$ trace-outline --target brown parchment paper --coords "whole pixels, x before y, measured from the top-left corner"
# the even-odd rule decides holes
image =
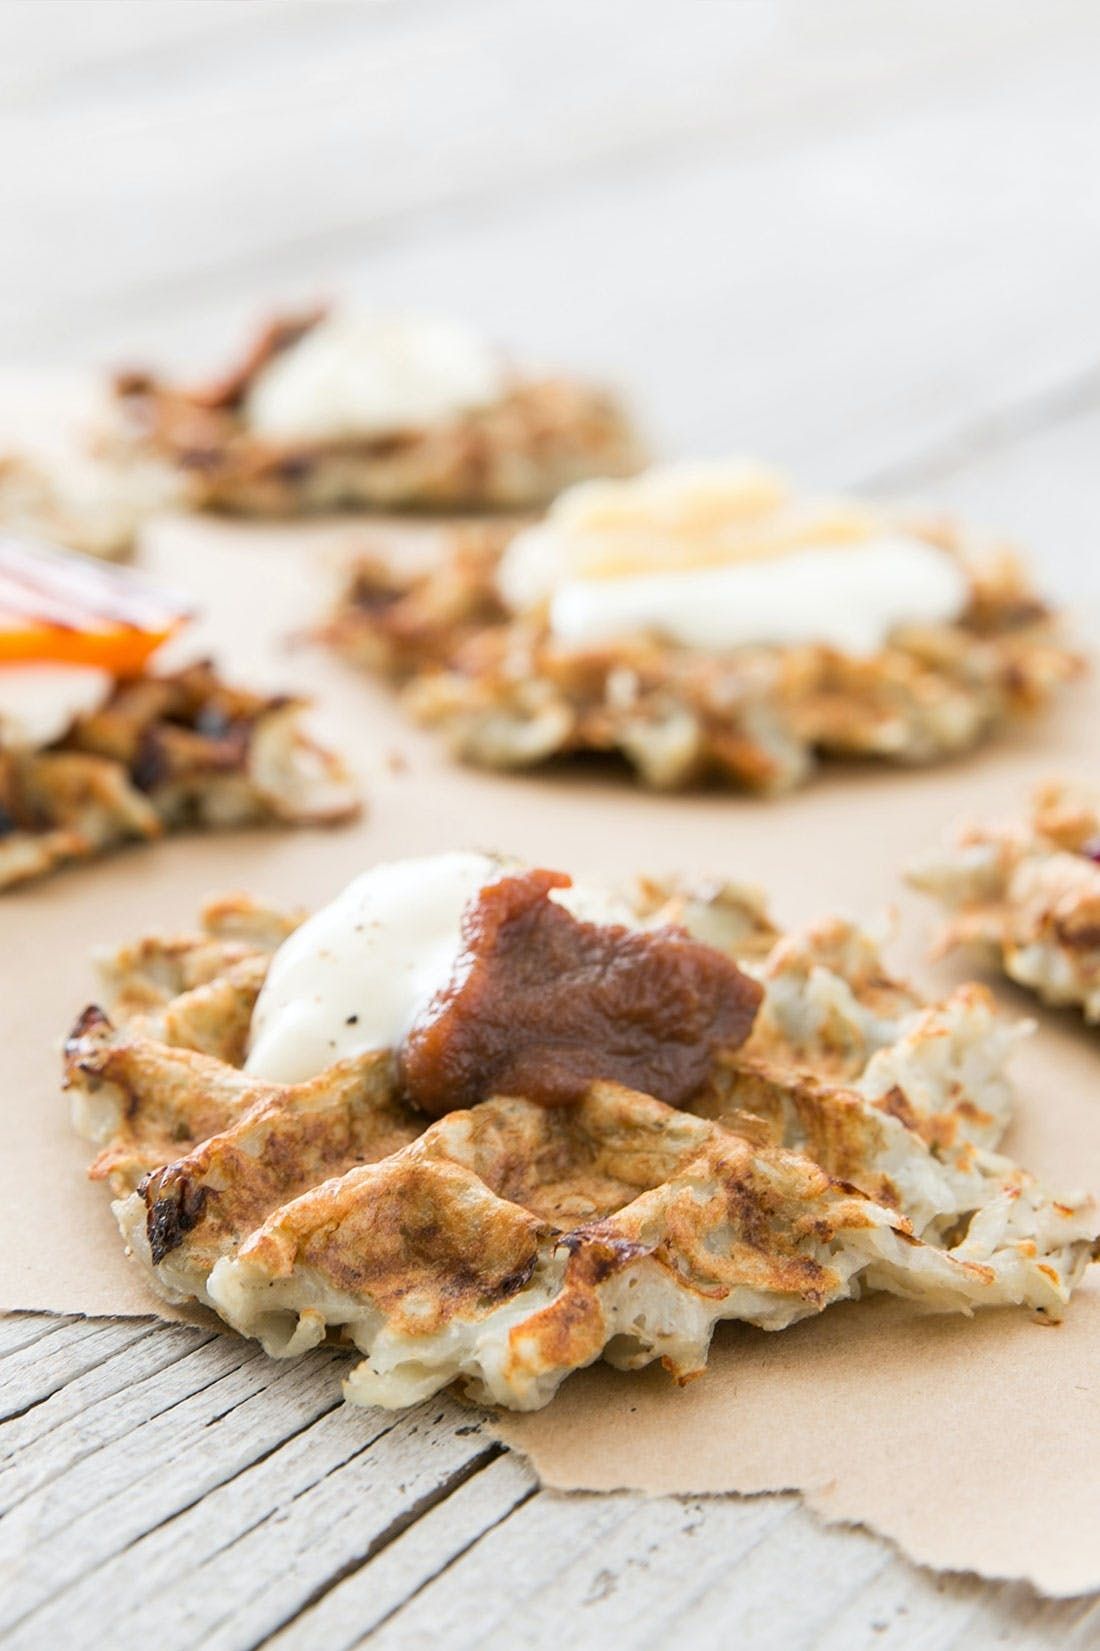
[[[200,522],[166,522],[151,533],[142,561],[208,605],[199,641],[217,646],[239,676],[317,691],[327,733],[341,741],[362,771],[370,809],[359,825],[334,832],[269,832],[175,839],[62,874],[0,902],[0,1308],[128,1315],[164,1312],[125,1260],[104,1191],[83,1178],[90,1149],[71,1134],[58,1080],[58,1042],[95,990],[92,949],[151,930],[189,927],[204,895],[240,888],[289,904],[317,904],[372,861],[457,846],[493,846],[578,873],[623,877],[636,869],[709,871],[764,885],[779,921],[793,926],[838,908],[868,920],[896,905],[900,926],[891,961],[940,993],[966,973],[964,966],[922,964],[936,918],[928,905],[903,891],[898,868],[963,814],[1013,810],[1036,778],[1097,772],[1099,695],[1095,685],[1072,690],[1052,715],[977,756],[930,771],[833,770],[804,792],[773,803],[715,793],[684,798],[648,797],[608,769],[509,779],[452,767],[432,737],[407,727],[389,694],[308,646],[283,643],[324,609],[335,567],[364,530],[344,527],[279,530]],[[657,1368],[630,1378],[599,1367],[570,1380],[545,1413],[501,1420],[500,1435],[529,1455],[543,1480],[557,1487],[691,1493],[799,1488],[826,1517],[865,1522],[928,1564],[1027,1579],[1055,1595],[1100,1588],[1100,1277],[1093,1276],[1056,1329],[1004,1311],[966,1320],[919,1317],[893,1300],[842,1306],[782,1334],[721,1327],[706,1376],[680,1390]],[[1041,1014],[1041,1029],[1017,1062],[1019,1117],[1005,1148],[1058,1185],[1100,1187],[1100,1038],[1069,1015]],[[997,987],[1011,1013],[1041,1013],[1020,993]]]

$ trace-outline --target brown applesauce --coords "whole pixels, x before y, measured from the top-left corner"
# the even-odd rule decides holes
[[[413,1026],[399,1054],[401,1077],[409,1101],[432,1116],[475,1104],[493,1094],[511,1094],[556,1106],[578,1100],[593,1080],[610,1079],[678,1107],[701,1089],[717,1049],[741,1045],[751,1028],[763,991],[726,956],[674,927],[646,930],[580,921],[549,897],[552,889],[570,886],[569,876],[548,870],[532,870],[504,878],[484,888],[463,914],[463,951],[451,981]]]

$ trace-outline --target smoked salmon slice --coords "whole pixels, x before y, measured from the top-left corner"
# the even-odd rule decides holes
[[[188,603],[127,570],[106,567],[100,562],[44,545],[2,536],[0,540],[0,664],[32,662],[93,665],[122,678],[140,673],[152,654],[192,616]]]

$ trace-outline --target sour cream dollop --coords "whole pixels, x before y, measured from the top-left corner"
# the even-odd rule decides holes
[[[114,678],[106,671],[89,666],[31,662],[0,665],[0,746],[25,749],[40,749],[61,738],[77,718],[99,709],[111,693]]]
[[[278,439],[328,440],[375,435],[438,424],[462,412],[497,401],[506,388],[506,366],[498,351],[473,331],[444,320],[362,312],[335,312],[310,329],[297,344],[278,354],[257,376],[246,401],[246,418],[255,432]]]
[[[292,933],[275,954],[253,1014],[246,1071],[284,1084],[307,1081],[337,1061],[374,1049],[397,1048],[436,994],[450,983],[462,952],[462,914],[483,888],[520,868],[513,862],[481,853],[451,852],[435,856],[382,863],[354,880],[344,891]],[[573,886],[551,894],[576,917],[599,923],[635,923],[631,909],[600,887]]]
[[[947,551],[895,527],[871,509],[850,503],[798,503],[781,477],[748,463],[658,469],[632,481],[587,483],[563,493],[543,523],[516,536],[502,561],[497,580],[503,600],[518,614],[545,608],[553,637],[572,647],[596,646],[648,634],[691,649],[724,650],[749,645],[820,643],[860,656],[878,651],[899,626],[945,623],[958,618],[969,599],[966,572]]]

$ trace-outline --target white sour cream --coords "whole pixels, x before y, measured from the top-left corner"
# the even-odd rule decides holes
[[[0,665],[0,746],[39,749],[49,745],[64,735],[77,717],[97,710],[110,695],[114,681],[109,673],[94,667],[35,662]]]
[[[257,433],[279,439],[329,440],[374,435],[437,424],[462,412],[497,401],[506,390],[507,372],[500,354],[474,332],[442,320],[337,311],[309,330],[298,343],[277,355],[258,375],[246,400],[246,419]]]
[[[553,594],[550,607],[551,632],[560,640],[575,647],[597,645],[648,632],[689,648],[719,650],[754,644],[791,645],[817,642],[857,656],[879,651],[891,633],[903,624],[938,623],[956,618],[964,606],[968,589],[964,576],[946,554],[921,541],[886,537],[851,546],[808,547],[770,562],[746,563],[735,567],[594,581],[568,581]]]
[[[552,635],[571,647],[595,646],[648,634],[688,648],[718,651],[749,645],[825,644],[856,655],[873,654],[900,625],[948,623],[964,610],[970,590],[964,570],[950,554],[915,536],[900,532],[863,507],[847,504],[798,505],[773,473],[741,465],[674,467],[629,482],[580,487],[561,497],[544,523],[516,536],[502,561],[497,583],[507,604],[520,614],[545,606]]]
[[[253,1014],[246,1071],[274,1081],[296,1084],[312,1078],[334,1062],[375,1049],[398,1048],[421,1013],[452,978],[462,952],[461,925],[464,911],[482,889],[519,868],[515,863],[480,853],[454,852],[381,864],[354,880],[336,899],[313,915],[277,949]],[[601,923],[632,923],[634,915],[604,890],[571,887],[552,894],[577,917]]]

